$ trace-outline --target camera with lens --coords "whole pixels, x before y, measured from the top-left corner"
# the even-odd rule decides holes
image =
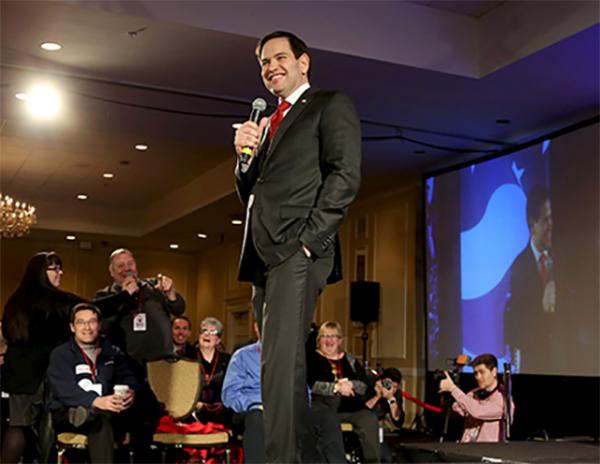
[[[460,374],[463,366],[457,366],[447,371],[450,377],[456,385],[460,380]],[[442,380],[446,378],[445,371],[438,369],[434,371],[433,376],[434,382],[438,383],[442,381]]]
[[[146,284],[152,287],[155,287],[158,283],[158,278],[156,277],[148,277],[150,278],[143,279],[141,283]]]
[[[453,359],[448,361],[452,361],[452,367],[446,370],[448,374],[452,380],[455,384],[459,384],[460,380],[460,375],[464,366],[469,364],[470,360],[469,356],[462,354]],[[438,383],[446,378],[444,370],[438,369],[434,371],[433,376],[434,382]]]
[[[382,386],[386,389],[389,390],[391,390],[393,386],[392,381],[388,379],[384,379],[382,382]]]

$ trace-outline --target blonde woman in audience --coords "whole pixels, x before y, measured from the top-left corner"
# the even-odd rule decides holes
[[[378,424],[377,417],[365,407],[365,393],[367,389],[367,381],[364,369],[353,355],[342,351],[342,327],[337,321],[327,321],[320,326],[317,338],[317,350],[307,354],[308,382],[312,395],[312,404],[311,413],[321,452],[327,462],[346,463],[341,426],[342,421],[352,423],[360,441],[365,462],[380,462],[380,450],[378,440]]]

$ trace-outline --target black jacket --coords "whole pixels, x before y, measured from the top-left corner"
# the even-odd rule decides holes
[[[358,191],[360,180],[361,142],[359,121],[351,100],[341,93],[310,88],[305,92],[291,108],[281,123],[271,143],[263,143],[248,170],[244,173],[240,163],[236,168],[236,174],[238,195],[248,209],[240,267],[239,280],[253,282],[261,261],[270,267],[280,263],[297,251],[304,243],[316,257],[334,256],[334,267],[327,281],[331,283],[341,279],[341,262],[338,230],[348,208]]]
[[[73,407],[80,406],[91,407],[92,403],[98,396],[104,396],[112,394],[114,385],[119,384],[129,385],[133,390],[138,390],[138,383],[128,366],[124,355],[120,349],[114,346],[108,340],[103,340],[100,344],[101,350],[96,360],[96,374],[94,382],[82,352],[72,337],[70,341],[59,346],[52,352],[48,369],[48,376],[52,393],[52,397],[49,404],[49,409],[54,410],[64,407]],[[102,384],[102,395],[94,391],[83,388],[91,382]]]
[[[71,308],[76,304],[85,301],[75,295],[60,291],[52,301],[45,299],[33,302],[33,310],[31,319],[28,326],[28,341],[13,341],[7,336],[8,346],[2,370],[2,390],[9,393],[20,394],[34,394],[45,377],[48,366],[50,354],[55,347],[68,340],[70,336],[69,325]]]
[[[147,284],[143,285],[139,292],[131,296],[117,285],[113,284],[97,292],[95,302],[101,306],[104,318],[104,326],[107,336],[112,343],[120,348],[138,363],[143,364],[148,361],[156,360],[173,356],[173,351],[170,316],[183,314],[185,310],[185,300],[177,293],[175,301],[171,301],[161,292],[156,290]],[[133,331],[133,320],[135,313],[140,310],[146,313],[147,331]]]

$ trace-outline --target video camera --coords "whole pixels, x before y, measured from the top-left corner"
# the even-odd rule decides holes
[[[454,360],[451,368],[446,370],[436,369],[433,374],[434,382],[439,382],[446,378],[445,371],[447,372],[455,384],[458,384],[460,381],[460,375],[464,366],[470,362],[470,356],[462,354],[457,356]]]

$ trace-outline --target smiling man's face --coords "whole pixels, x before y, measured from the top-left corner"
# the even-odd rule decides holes
[[[308,72],[310,60],[307,54],[303,54],[296,59],[290,45],[288,38],[284,37],[279,37],[269,40],[264,45],[259,60],[261,67],[261,74],[265,87],[274,95],[281,98],[286,98],[290,95],[301,85],[308,82]]]

